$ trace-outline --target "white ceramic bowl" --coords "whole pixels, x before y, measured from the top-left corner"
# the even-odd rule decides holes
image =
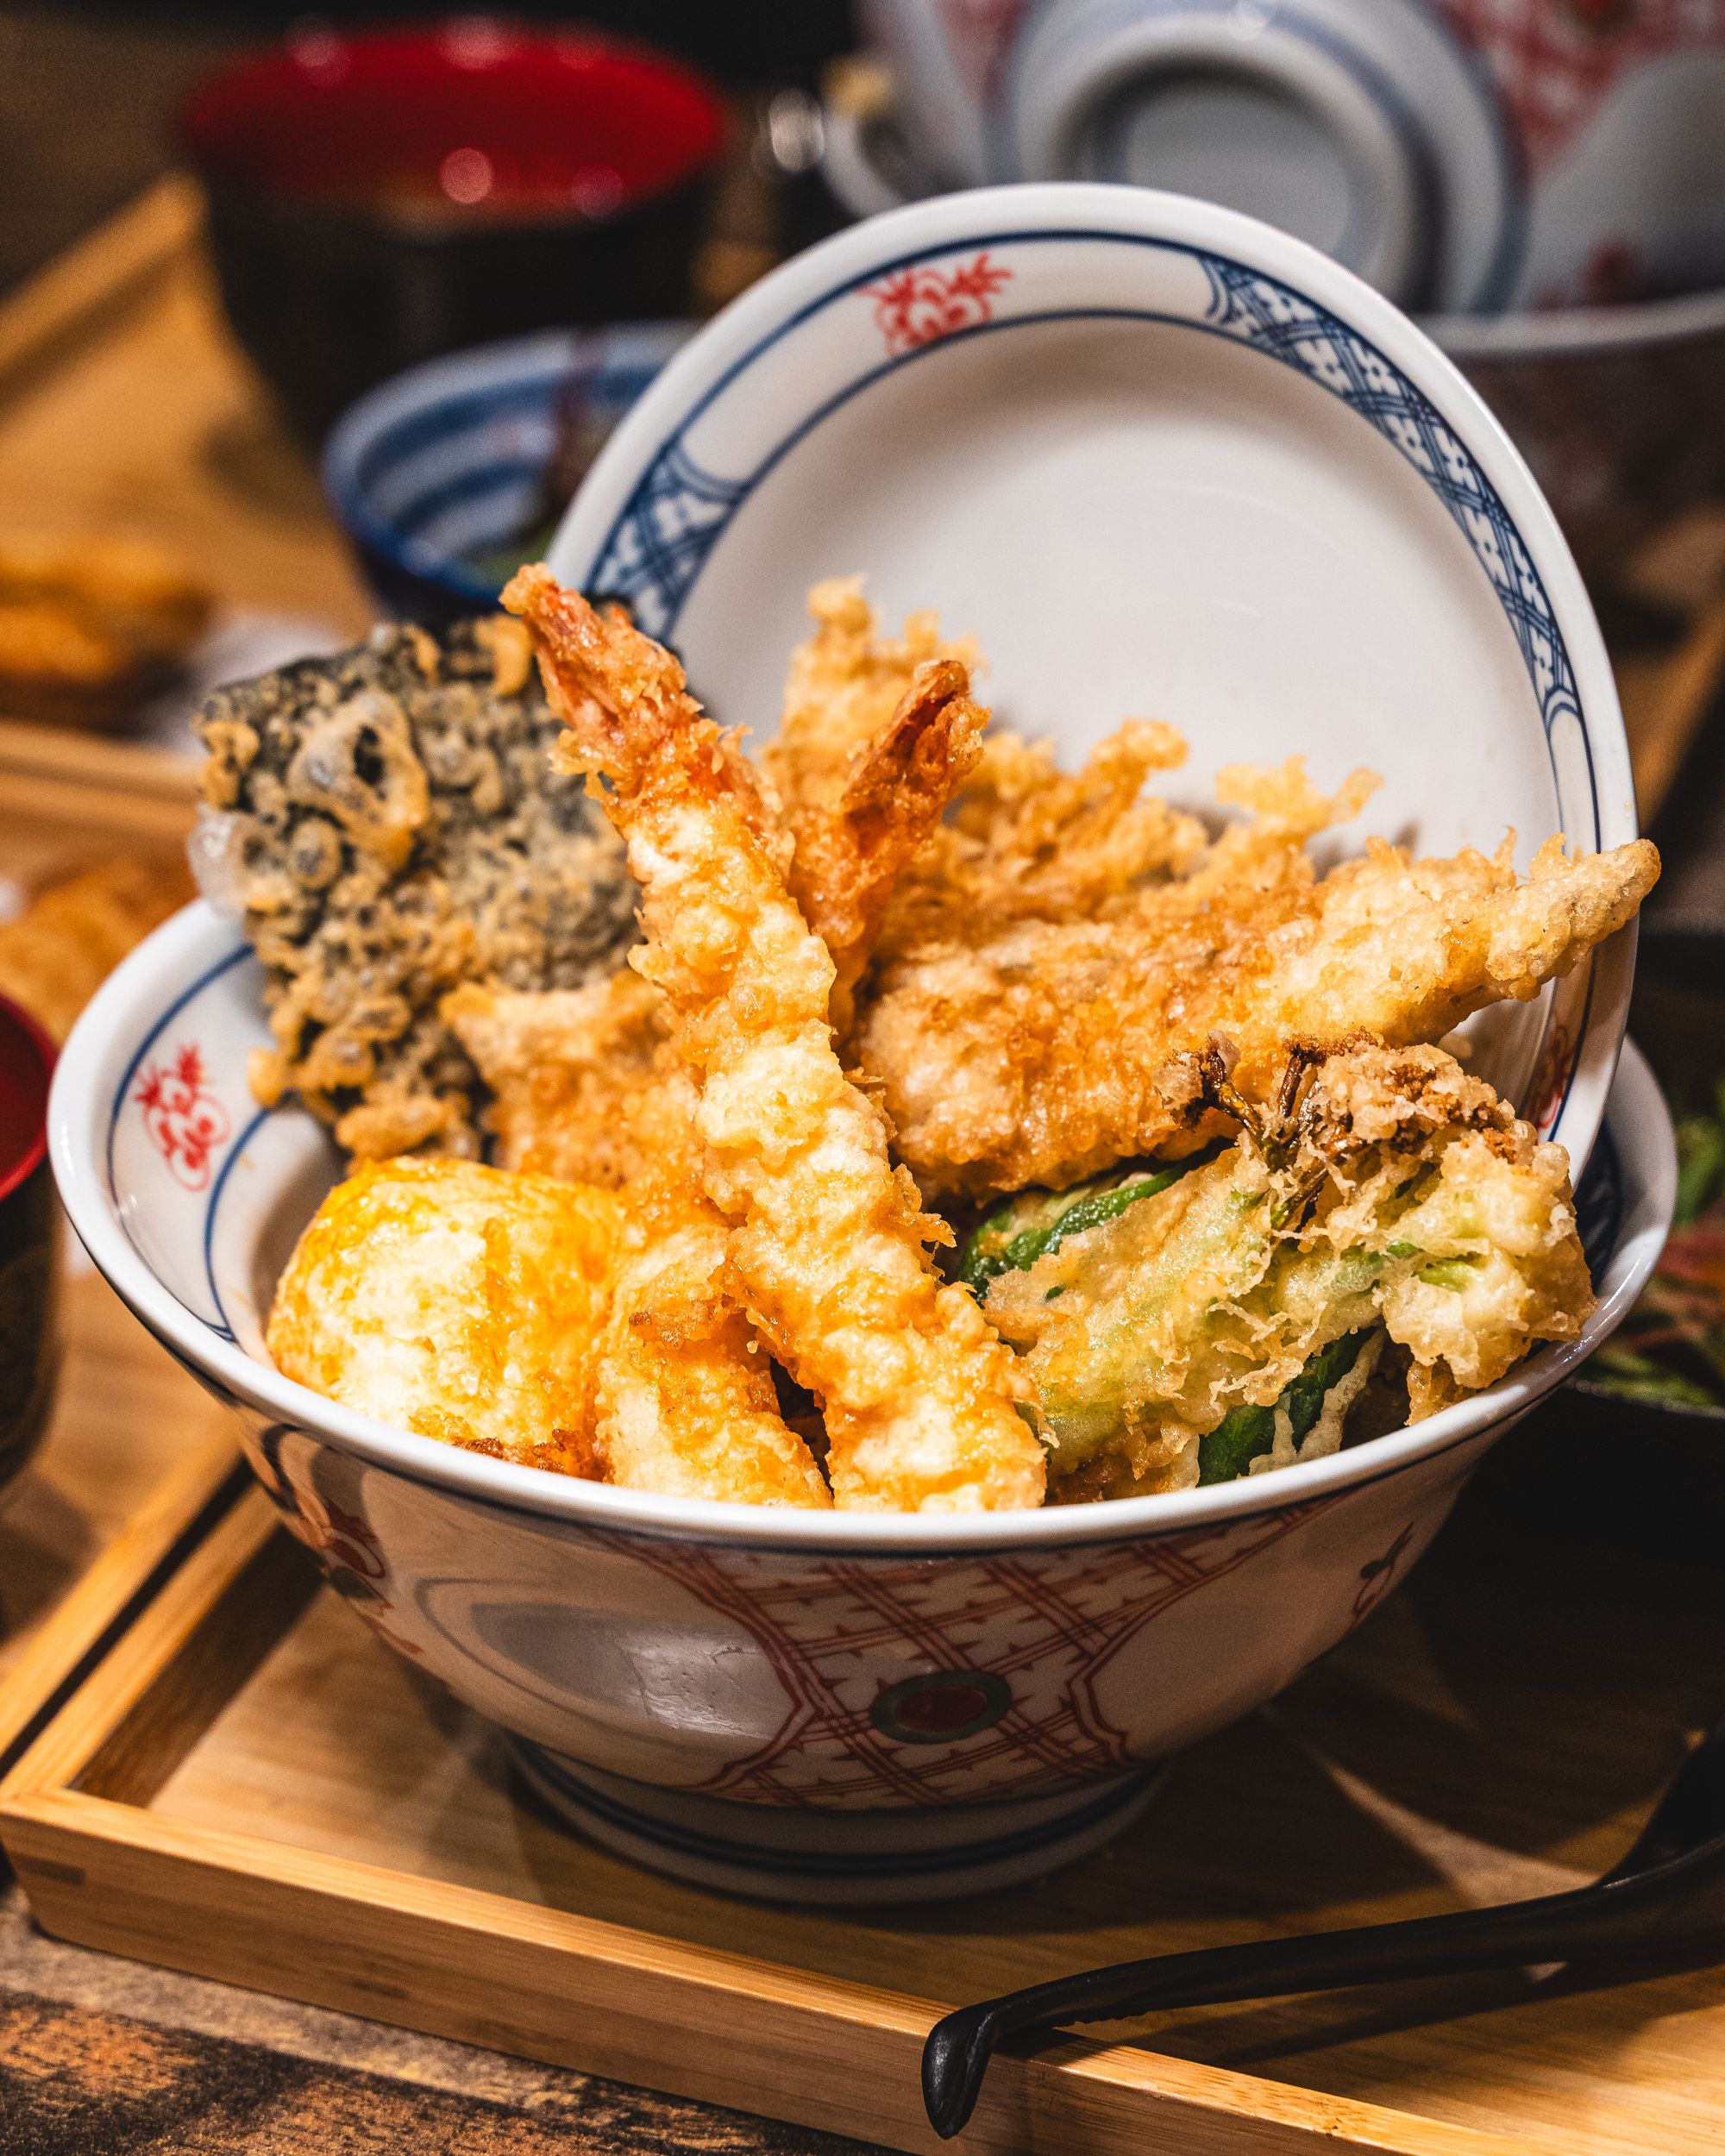
[[[1603,1231],[1601,1307],[1580,1347],[1534,1356],[1500,1387],[1414,1428],[1306,1467],[1172,1497],[970,1519],[794,1514],[667,1500],[502,1463],[379,1426],[285,1382],[262,1357],[260,1320],[293,1238],[336,1169],[327,1137],[303,1114],[252,1106],[245,1061],[267,1038],[257,971],[228,925],[200,906],[158,931],[104,987],[63,1053],[51,1112],[56,1171],[78,1232],[129,1305],[241,1418],[256,1470],[336,1586],[386,1639],[514,1735],[530,1774],[592,1833],[687,1876],[778,1896],[865,1900],[983,1887],[1042,1870],[1113,1832],[1143,1797],[1152,1763],[1271,1695],[1404,1576],[1484,1449],[1622,1315],[1662,1241],[1674,1184],[1668,1123],[1643,1066],[1624,1064],[1614,1112],[1619,1212]],[[1371,821],[1445,849],[1517,824],[1528,847],[1561,823],[1587,848],[1634,831],[1627,759],[1609,669],[1572,562],[1515,454],[1446,361],[1386,303],[1312,252],[1236,216],[1134,190],[1055,187],[952,197],[844,235],[757,286],[684,350],[612,440],[558,541],[563,573],[629,592],[647,627],[672,635],[725,718],[768,715],[812,577],[868,566],[888,611],[933,602],[988,643],[1016,715],[1076,753],[1130,710],[1174,718],[1195,738],[1195,783],[1228,759],[1307,751],[1320,780],[1369,759],[1389,780]],[[1622,939],[1559,1001],[1513,1009],[1486,1050],[1488,1065],[1584,1156],[1612,1082],[1632,953]]]
[[[510,1733],[540,1787],[594,1834],[668,1870],[773,1896],[868,1900],[982,1888],[1038,1871],[1106,1837],[1144,1796],[1155,1762],[1270,1697],[1401,1583],[1488,1446],[1614,1326],[1640,1289],[1668,1226],[1676,1175],[1669,1126],[1656,1085],[1632,1050],[1620,1069],[1590,1228],[1603,1299],[1580,1345],[1537,1353],[1494,1389],[1414,1427],[1311,1464],[1173,1496],[970,1518],[794,1514],[654,1497],[498,1462],[373,1423],[281,1377],[263,1356],[260,1319],[293,1239],[338,1168],[325,1132],[298,1110],[257,1111],[244,1078],[248,1051],[267,1040],[257,968],[229,925],[198,904],[154,934],[104,985],[63,1050],[49,1110],[53,1164],[73,1224],[98,1267],[152,1332],[240,1417],[248,1457],[292,1531],[316,1551],[331,1582],[382,1638]]]

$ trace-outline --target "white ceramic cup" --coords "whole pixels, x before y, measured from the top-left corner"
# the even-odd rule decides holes
[[[999,181],[1069,178],[1126,180],[1196,196],[1258,215],[1321,248],[1408,308],[1449,314],[1571,305],[1725,285],[1725,0],[864,0],[863,22],[894,79],[894,124],[927,192]],[[904,195],[904,164],[871,154],[868,130],[835,113],[828,175],[845,201],[865,215]]]

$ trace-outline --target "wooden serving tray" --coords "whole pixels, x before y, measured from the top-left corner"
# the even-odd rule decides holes
[[[153,1341],[99,1278],[88,1273],[65,1283],[67,1350],[53,1420],[35,1457],[0,1495],[0,1766],[13,1758],[135,1606],[191,1531],[237,1495],[243,1475],[230,1418]]]
[[[744,1904],[658,1879],[568,1834],[518,1789],[496,1735],[423,1682],[336,1600],[234,1472],[227,1421],[92,1278],[72,1283],[72,1350],[59,1419],[40,1459],[0,1507],[0,1833],[45,1927],[67,1938],[430,2031],[917,2151],[934,2148],[916,2084],[922,2036],[947,2006],[1103,1959],[1427,1912],[1575,1884],[1621,1854],[1691,1733],[1718,1710],[1725,1624],[1716,1583],[1672,1566],[1490,1533],[1489,1513],[1448,1532],[1408,1589],[1279,1702],[1186,1758],[1144,1821],[1109,1850],[1037,1887],[970,1903],[840,1915]],[[1725,2146],[1725,1985],[1709,1971],[1671,1970],[1596,1988],[1515,1975],[1188,2014],[1000,2061],[962,2146],[1004,2152],[1391,2150],[1415,2156],[1621,2156]],[[0,501],[41,529],[119,525],[174,544],[235,603],[320,614],[360,630],[367,611],[310,479],[220,325],[204,261],[196,192],[171,181],[0,310]],[[191,818],[189,769],[153,750],[0,723],[0,870],[33,875],[112,845],[172,846]],[[1637,678],[1639,770],[1667,786],[1725,662],[1718,611],[1697,612],[1685,651]]]
[[[1718,1705],[1725,1620],[1715,1580],[1620,1553],[1532,1544],[1488,1501],[1450,1528],[1409,1586],[1276,1705],[1188,1754],[1144,1821],[1109,1850],[1035,1887],[975,1902],[841,1914],[754,1905],[667,1882],[585,1843],[543,1815],[511,1777],[499,1739],[398,1658],[327,1589],[254,1491],[215,1525],[0,1787],[0,1833],[43,1927],[67,1939],[416,2028],[919,2152],[937,2148],[917,2093],[920,2042],[943,2008],[1100,1959],[1424,1912],[1571,1885],[1620,1855],[1693,1731]],[[1390,2150],[1414,2156],[1611,2156],[1716,2149],[1725,2139],[1725,1984],[1692,1968],[1595,1984],[1520,1973],[1160,2017],[1113,2041],[1070,2039],[998,2062],[963,2147],[1000,2152]]]

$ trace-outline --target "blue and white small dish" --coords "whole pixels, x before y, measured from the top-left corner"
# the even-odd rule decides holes
[[[542,501],[545,474],[562,437],[574,433],[591,457],[696,325],[667,321],[545,332],[474,348],[412,368],[373,390],[348,410],[329,437],[322,461],[325,492],[380,601],[391,612],[435,624],[492,608],[508,572],[500,565],[512,545],[527,543]]]

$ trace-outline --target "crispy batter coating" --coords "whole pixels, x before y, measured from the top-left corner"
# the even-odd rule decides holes
[[[837,970],[830,1016],[841,1033],[850,1025],[855,986],[868,962],[894,887],[931,836],[978,757],[988,713],[969,700],[969,645],[943,643],[933,613],[913,615],[898,640],[881,636],[858,579],[831,580],[812,588],[808,602],[816,630],[793,655],[778,735],[763,752],[762,765],[794,845],[788,882],[806,919],[826,943]]]
[[[931,617],[892,646],[826,627],[799,655],[792,673],[807,702],[790,705],[791,742],[805,762],[786,750],[780,767],[808,789],[799,810],[792,873],[792,893],[834,958],[836,977],[829,1016],[841,1031],[850,1024],[852,989],[865,967],[896,882],[930,835],[975,758],[987,714],[969,699],[966,670],[953,658],[916,658],[934,642]],[[669,1037],[661,992],[627,968],[607,981],[574,990],[518,990],[468,983],[442,998],[437,1016],[461,1044],[493,1096],[485,1117],[498,1164],[616,1187],[640,1167],[626,1112]],[[868,609],[846,586],[819,586],[811,604],[843,620],[856,614],[873,630]],[[855,699],[831,718],[854,745],[842,768],[819,760],[838,735],[822,723],[828,706],[813,700],[816,692]],[[898,704],[880,715],[881,697],[902,685]],[[858,729],[881,718],[879,733],[864,736]]]
[[[904,705],[919,678],[940,663],[974,674],[979,662],[972,642],[942,642],[933,612],[912,615],[898,639],[882,636],[856,578],[817,585],[808,597],[816,631],[792,657],[780,730],[762,757],[796,840],[792,892],[831,950],[841,976],[834,1023],[844,1029],[844,990],[855,976],[858,946],[906,950],[931,935],[981,936],[1009,919],[1092,918],[1144,881],[1189,868],[1205,849],[1202,825],[1141,790],[1150,774],[1182,762],[1186,744],[1173,727],[1132,719],[1098,747],[1079,775],[1061,774],[1050,748],[1002,730],[969,743],[943,768],[931,747],[919,748],[917,765],[894,772],[894,731],[907,725]],[[847,852],[874,862],[872,920],[852,928],[823,903],[822,838],[838,844],[842,887]],[[898,805],[895,856],[889,863],[847,830],[840,812],[847,793],[873,799],[881,814],[895,784],[923,811],[920,829],[910,823],[910,800]]]
[[[988,1285],[987,1312],[1025,1355],[1052,1439],[1051,1485],[1063,1500],[1188,1488],[1200,1477],[1201,1440],[1240,1409],[1275,1410],[1290,1385],[1333,1344],[1358,1336],[1372,1359],[1347,1357],[1336,1406],[1295,1448],[1289,1430],[1265,1427],[1260,1456],[1265,1467],[1336,1449],[1346,1408],[1370,1376],[1381,1335],[1406,1352],[1413,1416],[1496,1382],[1537,1341],[1575,1339],[1593,1305],[1561,1146],[1545,1144],[1484,1084],[1434,1047],[1389,1049],[1363,1037],[1319,1063],[1302,1099],[1302,1057],[1290,1070],[1287,1113],[1262,1112],[1231,1094],[1249,1124],[1218,1156],[1079,1232],[1067,1234],[1023,1269],[1008,1267]]]
[[[1386,1269],[1374,1292],[1390,1338],[1410,1351],[1417,1370],[1438,1373],[1445,1401],[1495,1384],[1535,1342],[1577,1338],[1595,1302],[1576,1225],[1568,1156],[1562,1145],[1542,1142],[1484,1081],[1465,1074],[1445,1051],[1424,1044],[1389,1050],[1363,1044],[1319,1066],[1302,1107],[1298,1175],[1308,1162],[1327,1171],[1336,1194],[1321,1210],[1322,1230],[1333,1242],[1360,1242],[1394,1210],[1395,1241],[1416,1246],[1411,1270],[1400,1260]],[[1439,1170],[1409,1184],[1404,1169],[1410,1157]],[[1414,1420],[1427,1411],[1415,1397]]]
[[[670,1495],[813,1508],[957,1511],[1154,1492],[1318,1456],[1366,1425],[1385,1429],[1496,1382],[1537,1340],[1575,1338],[1592,1302],[1563,1156],[1429,1041],[1490,1000],[1530,996],[1632,915],[1659,871],[1645,843],[1571,864],[1553,839],[1518,882],[1509,850],[1418,862],[1382,841],[1320,880],[1309,842],[1359,812],[1375,780],[1361,771],[1326,797],[1301,765],[1220,773],[1218,798],[1249,812],[1216,837],[1145,789],[1185,754],[1173,729],[1131,720],[1068,778],[1045,747],[984,731],[963,647],[943,644],[932,615],[884,639],[855,584],[819,586],[764,775],[699,711],[668,652],[531,569],[505,596],[527,620],[562,731],[552,760],[603,798],[644,895],[646,943],[613,978],[528,989],[505,968],[455,968],[426,1014],[490,1089],[481,1125],[506,1174],[439,1160],[386,1161],[334,1192],[296,1251],[271,1321],[270,1348],[287,1373],[392,1422],[483,1451]],[[963,1288],[943,1287],[925,1247],[950,1237],[920,1206],[926,1192],[1024,1191],[972,1237]],[[388,884],[410,860],[440,775],[416,755],[367,846]],[[827,1471],[780,1407],[774,1357],[819,1402]],[[1071,1190],[1077,1179],[1153,1154],[1160,1162]],[[522,630],[499,622],[490,643],[519,655]],[[521,699],[519,668],[492,696]]]
[[[924,1247],[938,1231],[888,1160],[887,1128],[876,1107],[844,1077],[825,1021],[834,968],[785,888],[788,851],[751,767],[687,696],[675,661],[615,615],[603,621],[540,567],[517,576],[504,598],[533,628],[549,690],[566,717],[565,762],[609,780],[608,805],[643,890],[648,943],[633,962],[668,995],[680,1050],[697,1085],[706,1190],[732,1224],[731,1270],[762,1331],[794,1376],[822,1401],[829,1439],[829,1477],[841,1507],[904,1510],[1033,1507],[1044,1495],[1042,1450],[1017,1413],[1013,1363],[965,1289],[941,1285]]]
[[[642,1166],[624,1195],[624,1221],[608,1322],[594,1368],[593,1433],[598,1467],[613,1483],[669,1495],[810,1508],[830,1508],[831,1496],[806,1445],[781,1419],[768,1356],[729,1288],[730,1225],[702,1191],[695,1090],[686,1073],[677,1069],[639,1094],[630,1114],[631,1144]]]
[[[630,1108],[665,1063],[669,1038],[668,1013],[660,990],[626,967],[607,980],[572,990],[511,991],[468,984],[442,999],[438,1015],[459,1040],[494,1096],[486,1115],[497,1165],[617,1188],[643,1166]]]
[[[609,980],[574,990],[513,990],[468,983],[442,998],[437,1016],[459,1041],[493,1096],[485,1118],[499,1165],[617,1187],[641,1166],[627,1111],[668,1040],[668,1018],[660,991],[627,968]],[[966,670],[954,659],[932,659],[917,663],[877,737],[859,742],[850,761],[827,793],[813,784],[797,829],[791,886],[807,921],[827,945],[837,968],[830,1017],[841,1031],[850,1020],[852,988],[864,968],[896,881],[927,839],[975,756],[987,714],[969,699]],[[876,667],[869,694],[905,671],[896,661]],[[803,743],[811,756],[825,739],[810,710]],[[894,649],[906,655],[928,640],[925,636]]]
[[[944,938],[978,942],[1018,919],[1069,920],[1107,918],[1142,885],[1189,871],[1204,855],[1207,837],[1199,821],[1142,790],[1151,774],[1183,762],[1187,747],[1176,729],[1147,720],[1129,720],[1097,747],[1077,775],[1061,774],[1047,743],[1031,743],[1006,730],[990,734],[948,820],[938,827],[898,882],[877,942],[881,953],[902,953]]]
[[[301,1238],[276,1292],[267,1341],[282,1374],[383,1422],[497,1457],[585,1476],[595,1471],[585,1401],[622,1220],[617,1201],[605,1193],[443,1157],[411,1157],[367,1164],[330,1192]]]
[[[1191,1060],[1218,1031],[1238,1045],[1242,1085],[1261,1088],[1295,1037],[1331,1048],[1361,1027],[1395,1044],[1436,1038],[1488,1002],[1529,996],[1631,918],[1659,873],[1657,851],[1645,840],[1571,862],[1556,838],[1540,849],[1525,883],[1515,879],[1508,842],[1494,858],[1468,849],[1453,859],[1418,861],[1379,840],[1320,882],[1302,844],[1313,829],[1358,806],[1362,774],[1331,804],[1311,793],[1295,764],[1282,774],[1225,773],[1225,791],[1259,809],[1256,819],[1224,835],[1190,877],[1142,888],[1104,921],[1019,921],[976,944],[954,937],[881,963],[850,1045],[852,1056],[881,1084],[900,1152],[927,1194],[1064,1186],[1123,1158],[1190,1146],[1220,1126],[1199,1116]]]

